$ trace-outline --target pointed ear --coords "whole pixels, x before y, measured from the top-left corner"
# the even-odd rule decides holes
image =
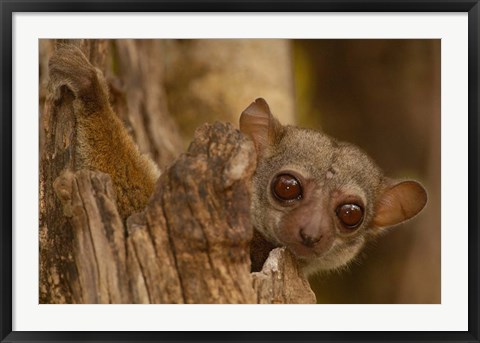
[[[252,138],[258,155],[262,154],[266,147],[274,143],[277,138],[281,135],[283,127],[272,114],[266,101],[262,98],[258,98],[243,111],[240,118],[240,131]]]
[[[422,185],[415,181],[403,181],[389,186],[381,195],[376,205],[376,209],[373,221],[373,226],[381,228],[395,225],[403,222],[413,217],[423,209],[427,201],[427,195],[426,191]]]

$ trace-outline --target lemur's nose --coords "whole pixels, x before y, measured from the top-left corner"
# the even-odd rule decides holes
[[[302,244],[308,247],[312,247],[321,240],[322,236],[320,233],[314,234],[308,233],[302,228],[299,233],[302,240]]]

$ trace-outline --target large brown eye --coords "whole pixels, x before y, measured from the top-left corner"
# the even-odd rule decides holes
[[[281,174],[274,178],[272,185],[272,192],[277,199],[284,201],[289,201],[302,198],[302,189],[300,183],[297,178],[289,174]]]
[[[359,205],[355,204],[344,204],[337,207],[336,212],[337,216],[343,225],[348,228],[351,229],[355,228],[360,225],[363,219],[363,209]]]

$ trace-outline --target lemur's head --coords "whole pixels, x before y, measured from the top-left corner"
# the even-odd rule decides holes
[[[281,125],[272,114],[266,101],[259,98],[242,113],[239,128],[253,140],[257,153],[257,166],[252,185],[251,219],[254,226],[270,241],[279,246],[285,246],[297,256],[307,274],[318,271],[336,269],[345,265],[355,257],[369,238],[383,232],[385,228],[399,224],[413,217],[423,209],[427,200],[426,190],[417,181],[401,181],[388,178],[367,154],[354,145],[338,141],[319,131]]]

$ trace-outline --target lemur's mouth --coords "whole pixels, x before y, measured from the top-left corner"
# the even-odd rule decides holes
[[[299,243],[289,243],[291,244],[287,244],[287,247],[297,258],[302,259],[307,259],[318,258],[324,255],[324,251],[319,251],[313,247],[309,247]]]

